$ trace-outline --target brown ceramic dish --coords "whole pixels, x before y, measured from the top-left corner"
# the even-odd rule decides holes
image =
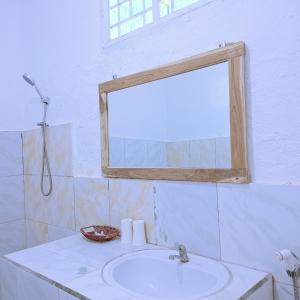
[[[99,242],[103,242],[111,240],[120,236],[120,231],[116,228],[108,226],[92,225],[90,226],[81,228],[80,231],[86,238],[95,241]]]

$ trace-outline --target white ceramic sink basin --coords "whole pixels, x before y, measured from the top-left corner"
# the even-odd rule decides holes
[[[121,256],[108,263],[103,269],[102,274],[103,278],[108,284],[126,291],[140,299],[170,299],[183,300],[200,299],[218,292],[226,286],[230,278],[230,274],[226,267],[216,261],[194,255],[189,254],[190,261],[187,264],[169,260],[169,255],[179,254],[175,251],[169,250],[144,250]]]

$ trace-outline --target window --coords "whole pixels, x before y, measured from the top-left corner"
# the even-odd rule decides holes
[[[180,9],[199,1],[200,0],[160,0],[160,7],[159,9],[160,13],[160,17],[163,17],[168,15]]]
[[[109,0],[110,8],[110,39],[114,39],[120,36],[122,36],[141,27],[145,25],[153,22],[153,17],[152,0]]]
[[[112,40],[144,26],[158,20],[179,10],[194,3],[201,1],[199,0],[109,0],[109,21],[110,39]]]

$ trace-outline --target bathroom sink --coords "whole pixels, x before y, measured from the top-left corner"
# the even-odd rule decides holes
[[[179,254],[175,251],[169,250],[145,250],[135,252],[121,256],[109,262],[102,270],[102,275],[107,284],[119,288],[140,299],[166,299],[189,300],[202,298],[218,292],[226,286],[230,279],[230,274],[226,267],[220,263],[213,260],[194,255],[189,254],[189,263],[184,263],[174,260],[169,260],[169,256]]]

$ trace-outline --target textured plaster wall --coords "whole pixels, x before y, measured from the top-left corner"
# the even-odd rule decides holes
[[[0,7],[0,78],[0,130],[19,130],[23,129],[25,100],[27,96],[25,86],[21,77],[22,73],[24,70],[23,66],[24,66],[23,38],[21,32],[22,25],[21,22],[21,0],[0,0]]]
[[[121,76],[170,62],[215,48],[217,41],[224,40],[231,42],[243,40],[247,45],[246,71],[247,109],[250,165],[253,182],[292,184],[300,184],[300,117],[299,86],[300,66],[299,56],[300,48],[300,36],[297,32],[300,25],[299,9],[300,3],[296,0],[260,1],[217,0],[183,15],[135,34],[129,38],[106,47],[102,44],[103,36],[101,32],[101,1],[96,0],[86,1],[46,1],[29,0],[23,11],[24,16],[32,22],[23,26],[27,34],[27,54],[30,58],[27,69],[36,76],[52,99],[49,115],[51,124],[58,124],[64,122],[72,122],[74,126],[74,153],[75,175],[100,176],[100,164],[99,119],[97,83],[111,79],[113,74]],[[31,99],[27,99],[25,127],[31,129],[40,118],[39,105]]]
[[[80,225],[94,218],[85,211],[97,211],[88,206],[99,207],[98,202],[109,203],[112,210],[110,223],[117,225],[121,217],[148,218],[160,244],[172,245],[174,241],[180,240],[195,252],[271,272],[276,277],[278,298],[292,300],[290,281],[282,267],[275,259],[274,251],[287,247],[300,254],[296,231],[299,227],[300,139],[300,104],[299,100],[300,56],[300,2],[296,0],[285,1],[281,0],[217,0],[183,15],[135,34],[127,39],[108,46],[102,43],[103,37],[101,30],[101,0],[84,1],[80,0],[48,1],[29,0],[20,3],[22,48],[24,69],[31,73],[41,85],[43,91],[51,96],[52,100],[49,110],[49,121],[51,125],[71,122],[73,126],[72,149],[73,154],[75,185],[82,210],[78,213]],[[96,200],[91,185],[101,184],[101,180],[92,178],[77,179],[77,177],[100,177],[100,136],[97,86],[99,82],[111,79],[113,73],[121,76],[153,67],[215,48],[216,42],[221,40],[231,42],[243,40],[247,45],[246,69],[247,111],[250,168],[254,184],[246,185],[211,184],[124,180],[104,180],[98,196]],[[14,109],[22,109],[18,102],[10,102],[18,97],[7,92],[2,98],[5,110],[2,114],[9,117],[5,125],[13,128],[17,123],[28,129],[34,128],[41,117],[42,106],[27,85],[22,94],[25,118],[20,114],[14,114]],[[38,184],[28,184],[29,189],[37,196]],[[54,150],[61,154],[63,148],[59,142]],[[19,68],[15,67],[14,78],[19,78]],[[64,191],[65,184],[54,186]],[[66,181],[72,180],[68,173]],[[29,179],[37,175],[30,174]],[[199,219],[199,212],[204,212]]]

